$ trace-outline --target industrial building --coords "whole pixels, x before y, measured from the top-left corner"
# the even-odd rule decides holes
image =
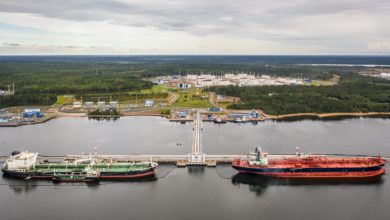
[[[176,87],[180,89],[187,89],[191,88],[191,84],[185,83],[177,83]]]
[[[145,100],[145,107],[153,107],[154,103],[154,101],[152,100]]]
[[[110,101],[109,103],[109,107],[112,109],[118,109],[119,108],[119,104],[118,101]]]
[[[85,104],[86,108],[90,109],[93,108],[94,104],[94,102],[85,102]]]
[[[15,94],[15,86],[16,85],[12,84],[12,89],[10,84],[9,86],[8,84],[8,89],[6,90],[0,90],[0,96],[4,96],[13,95]]]
[[[73,107],[76,108],[81,108],[82,104],[80,101],[76,101],[74,102],[73,103]]]
[[[97,104],[99,109],[103,110],[104,108],[105,110],[106,105],[105,101],[98,101]]]
[[[44,112],[43,114],[39,108],[34,108],[28,109],[30,108],[26,109],[25,109],[23,113],[23,117],[26,118],[36,117],[40,118],[44,117]]]
[[[298,79],[286,77],[272,77],[268,75],[255,75],[243,73],[236,74],[232,74],[228,73],[230,74],[218,75],[219,76],[207,74],[199,75],[188,75],[183,78],[188,83],[194,84],[198,87],[223,86],[231,85],[244,86],[251,86],[274,85],[300,85],[304,84],[304,79]]]

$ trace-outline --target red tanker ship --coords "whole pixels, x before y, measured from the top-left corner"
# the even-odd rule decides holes
[[[380,178],[385,172],[384,166],[387,161],[379,157],[338,157],[316,156],[304,156],[300,154],[297,147],[297,155],[292,157],[277,159],[268,159],[268,155],[259,148],[256,148],[255,152],[248,155],[247,159],[235,159],[232,163],[233,168],[242,173],[252,173],[265,176],[290,179],[348,179],[352,180]]]

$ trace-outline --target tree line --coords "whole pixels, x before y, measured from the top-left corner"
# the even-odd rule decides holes
[[[131,66],[121,65],[117,65],[109,63],[69,62],[52,63],[48,62],[0,62],[0,88],[5,87],[6,85],[14,83],[16,92],[14,96],[0,96],[0,108],[11,106],[28,105],[50,105],[56,103],[56,95],[71,94],[77,95],[88,94],[103,94],[120,92],[137,91],[151,88],[154,83],[144,80],[142,74],[138,70]]]
[[[390,81],[374,79],[373,78],[360,76],[355,73],[341,74],[341,79],[339,84],[334,86],[260,86],[246,87],[230,86],[214,87],[208,88],[208,91],[212,91],[218,94],[239,97],[241,98],[241,102],[230,105],[228,108],[233,109],[261,109],[270,114],[310,113],[350,112],[390,112]]]

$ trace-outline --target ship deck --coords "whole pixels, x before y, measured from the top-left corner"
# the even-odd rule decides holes
[[[268,165],[265,167],[270,168],[337,168],[344,167],[349,168],[370,167],[379,166],[385,163],[386,161],[382,159],[376,158],[336,158],[316,157],[298,158],[293,158],[270,159]],[[247,160],[241,160],[236,162],[239,166],[256,167],[260,167],[257,165],[250,165]]]
[[[89,165],[90,164],[81,164],[61,163],[41,163],[43,164],[38,164],[33,168],[28,171],[33,172],[35,172],[33,171],[46,173],[49,172],[64,172],[81,171],[85,169],[85,168],[89,166],[93,169],[97,169],[101,172],[123,172],[136,171],[151,168],[151,166],[147,164],[139,163],[131,164],[133,163],[122,163],[118,164],[112,163],[105,163]]]

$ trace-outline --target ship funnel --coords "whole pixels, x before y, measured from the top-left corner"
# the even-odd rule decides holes
[[[94,155],[96,159],[98,155],[98,150],[96,149],[98,149],[96,145],[94,148]]]
[[[301,156],[300,150],[298,145],[296,148],[296,156],[299,157]]]

